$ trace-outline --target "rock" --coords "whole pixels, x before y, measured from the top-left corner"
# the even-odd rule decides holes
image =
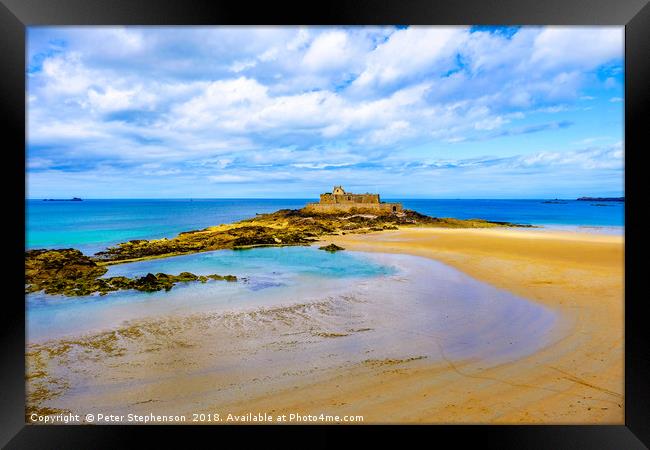
[[[95,280],[107,272],[107,268],[98,265],[90,258],[82,254],[79,250],[73,249],[56,250],[30,250],[25,253],[25,277],[26,293],[30,292],[43,291],[47,293],[68,293],[68,295],[85,295],[90,292],[98,291],[101,284]]]
[[[189,272],[182,272],[177,276],[175,277],[177,281],[186,282],[192,281],[196,281],[198,278],[197,276]]]
[[[333,253],[335,252],[344,250],[344,248],[336,245],[336,244],[331,243],[330,245],[324,246],[319,247],[320,250],[324,250]]]
[[[146,276],[138,278],[132,283],[132,287],[137,290],[148,292],[152,292],[157,291],[164,289],[168,286],[171,288],[172,284],[171,285],[168,278],[162,278],[159,280],[153,273],[148,273]]]
[[[61,250],[31,250],[26,252],[25,293],[42,291],[48,294],[58,294],[70,296],[85,296],[97,293],[103,295],[113,291],[133,289],[145,292],[168,291],[177,283],[214,280],[237,281],[237,277],[232,275],[222,275],[214,274],[200,277],[189,272],[183,272],[178,275],[172,275],[161,273],[154,274],[150,273],[144,276],[133,279],[123,276],[99,278],[107,272],[106,267],[101,266],[77,250],[71,249]]]

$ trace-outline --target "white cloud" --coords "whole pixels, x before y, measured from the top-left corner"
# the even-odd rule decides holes
[[[597,169],[623,169],[623,151],[621,146],[618,144],[613,146],[598,148],[592,148],[583,150],[563,152],[542,152],[527,156],[520,157],[513,160],[513,165],[526,168],[535,167],[562,166],[569,166],[575,168],[590,170]]]
[[[111,111],[129,108],[133,106],[134,98],[138,94],[138,89],[124,90],[116,89],[111,86],[107,86],[101,93],[97,88],[90,88],[88,91],[88,100],[91,107],[104,111]]]
[[[301,27],[292,39],[289,40],[286,45],[287,50],[291,51],[295,51],[300,49],[308,43],[310,39],[310,33],[308,29]]]
[[[309,71],[328,71],[339,70],[349,64],[350,59],[356,56],[352,48],[347,34],[341,30],[327,32],[320,35],[314,40],[304,56],[302,63]]]
[[[468,37],[466,29],[455,27],[411,27],[394,32],[386,42],[381,44],[368,55],[365,69],[353,83],[352,88],[356,90],[364,90],[377,86],[381,86],[397,82],[404,79],[412,79],[427,73],[431,76],[435,76],[452,66],[452,60],[455,50],[455,46]]]
[[[83,94],[93,82],[93,78],[88,70],[81,64],[81,55],[75,51],[65,55],[57,55],[46,59],[42,65],[42,69],[44,88],[38,92],[49,97],[68,96]]]
[[[500,127],[505,124],[509,122],[509,121],[500,116],[495,116],[475,122],[474,127],[478,130],[493,130]]]
[[[253,60],[240,60],[233,62],[229,67],[230,72],[238,73],[256,66],[257,62]]]
[[[546,27],[535,39],[530,60],[533,65],[541,69],[554,67],[577,68],[584,70],[591,70],[616,58],[620,58],[623,52],[624,36],[622,27]]]
[[[239,183],[244,182],[251,181],[251,178],[246,176],[226,174],[221,175],[207,176],[208,180],[214,183]]]
[[[318,171],[355,180],[355,170],[370,170],[409,153],[411,148],[425,146],[477,153],[481,147],[472,143],[554,129],[580,118],[578,101],[597,98],[619,98],[617,90],[602,94],[604,88],[620,89],[622,28],[563,27],[524,27],[511,36],[485,31],[473,32],[467,27],[306,27],[92,28],[71,28],[30,31],[28,86],[28,135],[30,168],[39,172],[65,164],[79,164],[79,172],[89,167],[118,167],[132,174],[208,180],[226,183],[247,183],[265,179],[303,178],[303,171]],[[532,166],[565,160],[551,153],[517,163]],[[535,123],[536,112],[562,114],[554,124]],[[503,149],[513,154],[524,149]],[[228,168],[228,173],[213,173]],[[527,148],[530,142],[519,140]]]

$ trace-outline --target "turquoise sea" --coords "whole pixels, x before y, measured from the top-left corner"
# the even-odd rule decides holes
[[[539,325],[539,337],[550,328],[554,316],[534,305],[471,279],[439,263],[402,255],[375,255],[350,251],[329,253],[312,246],[224,250],[109,266],[108,276],[141,276],[150,272],[237,275],[239,282],[212,281],[205,283],[181,283],[168,292],[147,293],[127,291],[73,298],[35,293],[27,296],[27,322],[29,340],[35,340],[111,328],[132,319],[179,313],[186,314],[199,312],[279,305],[344,298],[352,291],[355,297],[382,302],[388,298],[399,308],[405,307],[407,301],[421,301],[433,319],[455,315],[466,322],[463,329],[472,330],[471,322],[483,327],[479,314],[474,322],[468,321],[469,314],[481,305],[493,311],[492,301],[498,297],[503,317],[521,317],[518,328],[501,330],[510,342],[515,334],[520,342],[529,342],[524,338],[533,323]],[[26,203],[26,248],[58,248],[73,247],[91,254],[111,245],[128,240],[172,237],[181,232],[236,221],[285,208],[297,209],[310,199],[213,199],[135,200],[86,200],[79,202],[55,202],[29,199]],[[589,202],[544,203],[540,200],[399,200],[408,208],[436,217],[477,218],[558,227],[591,227],[623,231],[624,204],[611,202],[606,206],[594,206]],[[468,349],[469,331],[457,339],[461,348]],[[421,329],[427,330],[434,326],[427,322]],[[418,276],[413,279],[415,267],[420,267]],[[435,329],[444,325],[436,322]]]
[[[93,253],[113,244],[133,239],[146,239],[172,237],[183,231],[198,229],[253,217],[257,213],[266,213],[285,208],[296,209],[315,199],[152,199],[86,200],[79,202],[53,202],[31,199],[26,201],[26,248],[56,248],[75,247],[87,253]],[[595,227],[614,232],[622,232],[624,224],[624,202],[598,202],[567,200],[560,203],[546,203],[542,200],[396,199],[384,199],[388,201],[400,201],[407,208],[435,217],[452,217],[461,219],[476,218],[564,228]]]

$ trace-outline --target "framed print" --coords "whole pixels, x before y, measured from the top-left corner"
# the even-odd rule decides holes
[[[29,1],[2,0],[2,104],[8,132],[7,156],[12,216],[7,247],[20,262],[7,268],[6,325],[3,330],[3,444],[9,448],[119,446],[155,426],[154,434],[259,431],[292,433],[321,446],[333,446],[351,430],[398,442],[413,433],[487,442],[499,448],[643,448],[650,443],[647,333],[642,312],[643,296],[634,290],[639,270],[635,203],[647,110],[649,6],[644,2],[567,2],[434,5],[424,2],[327,2],[312,11],[290,11],[277,5],[254,9],[229,3]]]

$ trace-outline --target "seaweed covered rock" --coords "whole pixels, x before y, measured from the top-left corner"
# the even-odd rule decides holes
[[[151,292],[158,291],[163,289],[170,290],[173,285],[168,277],[161,277],[160,279],[153,274],[149,273],[142,277],[135,279],[132,283],[133,288],[140,291]]]
[[[214,280],[237,281],[237,277],[233,275],[222,275],[214,274],[198,276],[189,272],[183,272],[178,275],[172,275],[161,273],[154,274],[150,273],[142,277],[130,278],[121,276],[101,278],[107,271],[106,267],[101,266],[77,250],[71,249],[62,250],[31,250],[26,252],[25,293],[42,291],[48,294],[60,294],[70,296],[83,296],[97,293],[103,295],[109,292],[131,289],[146,292],[169,291],[176,283]]]
[[[345,250],[344,248],[337,245],[333,243],[328,244],[330,245],[318,247],[321,251],[322,250],[333,253],[339,251]]]
[[[239,249],[260,246],[307,245],[326,235],[349,233],[357,234],[397,229],[401,226],[430,226],[452,228],[478,228],[504,226],[522,226],[503,222],[494,222],[477,219],[462,220],[456,219],[430,217],[411,210],[405,210],[397,214],[380,212],[371,214],[361,209],[342,212],[319,213],[303,209],[283,209],[272,213],[263,214],[231,224],[184,232],[171,239],[143,240],[134,240],[119,244],[96,254],[94,258],[99,261],[118,262],[223,249]]]
[[[112,277],[99,280],[100,281],[105,281],[106,285],[106,290],[99,290],[100,294],[118,290],[132,289],[144,292],[154,292],[163,290],[168,291],[172,289],[172,287],[178,283],[184,283],[200,281],[201,283],[205,283],[210,280],[223,280],[231,282],[237,281],[237,277],[233,275],[220,275],[216,274],[204,275],[199,276],[189,272],[182,272],[178,275],[172,275],[161,273],[154,274],[150,273],[144,276],[133,279],[122,277]]]
[[[100,266],[94,261],[76,249],[58,249],[54,250],[30,250],[25,253],[25,292],[34,292],[43,290],[47,293],[69,293],[69,295],[84,295],[98,290],[101,283],[97,282],[98,277],[104,275],[108,270],[104,267]]]
[[[142,240],[134,240],[119,244],[96,254],[95,259],[99,261],[120,261],[192,253],[222,249],[234,249],[258,246],[279,245],[305,245],[315,241],[316,233],[293,228],[281,228],[244,223],[233,226],[225,225],[192,232],[182,233],[172,239]]]
[[[70,248],[68,249],[62,249],[46,250],[42,249],[25,251],[25,272],[26,282],[36,281],[42,278],[49,278],[55,274],[61,277],[76,278],[94,278],[102,275],[108,270],[104,267],[99,266],[90,257],[86,256],[80,251],[75,249]]]

